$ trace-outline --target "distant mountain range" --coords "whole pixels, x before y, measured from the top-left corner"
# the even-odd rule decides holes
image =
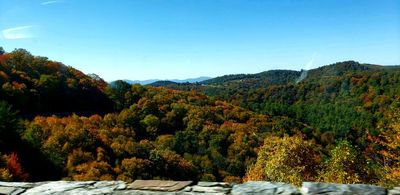
[[[219,91],[224,91],[220,88],[227,89],[236,89],[240,88],[251,89],[262,87],[267,87],[271,85],[284,85],[292,83],[292,84],[300,82],[304,80],[325,80],[332,77],[342,76],[347,73],[366,72],[387,71],[400,69],[399,66],[385,66],[370,64],[363,64],[353,61],[346,61],[342,62],[339,62],[332,64],[319,67],[314,69],[297,71],[293,70],[270,70],[254,74],[235,74],[225,75],[213,78],[209,77],[202,77],[185,79],[181,80],[177,79],[167,80],[156,79],[144,80],[123,80],[130,84],[134,84],[149,85],[158,87],[162,86],[166,87],[166,86],[182,90],[194,89],[192,87],[201,86],[210,88],[218,88]]]
[[[138,84],[145,85],[157,82],[158,81],[168,81],[176,83],[193,83],[200,82],[211,79],[211,77],[201,76],[203,77],[192,78],[180,80],[180,79],[163,80],[159,79],[140,80],[123,80],[126,82],[130,84]]]
[[[254,96],[250,98],[258,97],[257,94],[265,94],[265,89],[272,89],[277,90],[277,87],[282,87],[277,91],[284,91],[298,85],[304,85],[304,83],[313,85],[317,83],[322,86],[324,86],[328,83],[335,83],[340,86],[338,83],[337,79],[350,79],[351,75],[362,75],[383,74],[396,74],[400,70],[400,66],[384,66],[360,63],[353,61],[345,61],[328,65],[313,69],[297,71],[291,70],[270,70],[254,74],[234,74],[221,76],[195,83],[180,83],[169,81],[158,81],[148,84],[149,85],[157,87],[165,87],[177,90],[190,91],[197,91],[205,94],[227,100],[233,96],[239,94],[248,94],[254,92]],[[247,97],[241,98],[248,101]],[[281,94],[291,93],[287,91],[287,92]],[[346,82],[343,86],[347,86]]]

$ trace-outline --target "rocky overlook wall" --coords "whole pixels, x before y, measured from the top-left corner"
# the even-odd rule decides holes
[[[336,195],[343,194],[382,195],[386,194],[395,195],[400,195],[400,188],[395,188],[390,190],[380,187],[371,185],[357,184],[350,185],[306,182],[299,188],[293,186],[289,184],[258,181],[239,184],[232,184],[220,182],[202,182],[194,183],[190,181],[172,181],[150,180],[137,180],[132,183],[128,183],[121,181],[86,181],[82,182],[74,181],[57,181],[32,183],[12,182],[0,182],[0,194],[36,194],[40,195],[53,194],[126,194],[152,195],[177,194],[177,195],[204,194],[231,194],[235,195],[244,194],[260,194],[266,195],[270,194],[291,195],[332,194]]]

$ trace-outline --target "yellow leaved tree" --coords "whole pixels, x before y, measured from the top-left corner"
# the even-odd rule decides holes
[[[393,108],[388,117],[390,122],[388,123],[386,127],[381,130],[378,142],[383,147],[379,152],[382,156],[382,161],[381,163],[382,167],[382,171],[379,183],[389,187],[396,186],[400,185],[400,108]]]
[[[336,147],[331,151],[331,156],[329,160],[325,163],[323,168],[320,174],[320,178],[323,182],[338,183],[344,183],[349,184],[358,183],[361,181],[360,178],[362,168],[360,168],[361,164],[356,151],[351,144],[347,141],[340,141]]]
[[[304,181],[315,181],[319,165],[321,161],[320,155],[318,153],[318,145],[309,140],[305,140],[302,135],[286,136],[282,137],[274,136],[267,136],[264,143],[259,152],[256,163],[250,167],[245,176],[245,180],[262,180],[291,183],[299,186]]]

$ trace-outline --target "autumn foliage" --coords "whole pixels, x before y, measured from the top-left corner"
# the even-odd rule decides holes
[[[1,164],[0,165],[4,166],[4,168],[0,168],[0,178],[1,180],[10,181],[25,181],[28,179],[29,175],[28,173],[24,172],[23,167],[22,167],[18,158],[17,154],[13,153],[9,154],[11,155],[2,155],[0,160]]]
[[[110,180],[161,179],[239,182],[251,180],[263,180],[289,182],[298,185],[303,181],[316,181],[346,183],[368,183],[389,186],[400,185],[400,120],[399,116],[400,68],[379,66],[350,61],[337,63],[308,71],[308,76],[299,82],[298,77],[303,72],[280,70],[263,72],[258,74],[229,75],[194,84],[175,84],[167,81],[165,87],[131,85],[123,81],[107,83],[95,74],[87,75],[69,66],[33,55],[21,48],[11,52],[0,52],[0,180],[11,181],[67,179],[65,180]]]

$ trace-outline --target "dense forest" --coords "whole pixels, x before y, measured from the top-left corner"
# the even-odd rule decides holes
[[[131,85],[121,80],[107,83],[97,75],[87,75],[71,67],[44,57],[34,56],[24,49],[18,49],[6,53],[0,46],[0,180],[7,181],[78,180],[110,180],[161,179],[241,182],[249,180],[281,181],[299,184],[303,181],[318,181],[342,183],[368,183],[387,186],[400,185],[400,66],[382,66],[349,61],[337,63],[310,70],[295,71],[287,70],[275,70],[254,74],[227,75],[192,84],[161,81],[145,86],[137,84]]]

